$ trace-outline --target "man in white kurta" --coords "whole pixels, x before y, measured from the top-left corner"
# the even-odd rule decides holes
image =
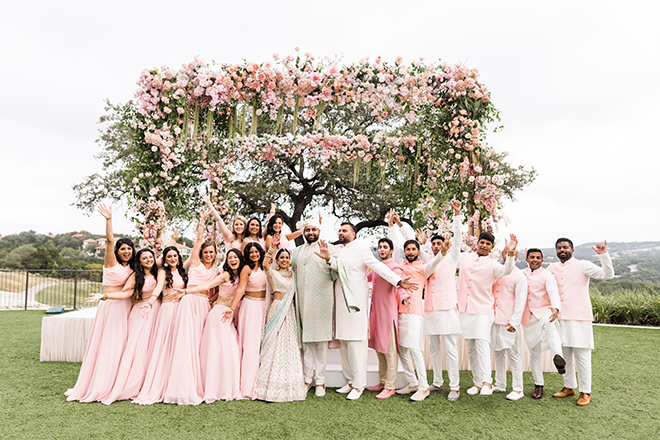
[[[594,318],[589,293],[589,282],[590,278],[601,279],[611,279],[615,275],[610,255],[607,251],[607,242],[592,247],[597,254],[602,267],[597,266],[589,261],[584,261],[573,258],[573,242],[566,238],[559,238],[556,243],[556,252],[560,262],[551,264],[548,269],[556,277],[562,308],[558,316],[558,326],[567,371],[564,375],[564,388],[552,396],[561,398],[574,395],[579,382],[580,396],[576,404],[583,406],[591,404],[591,351],[594,347],[592,323]],[[578,381],[576,382],[574,359],[577,366]]]
[[[523,272],[527,279],[527,302],[522,320],[524,336],[530,355],[530,364],[535,387],[532,398],[537,399],[542,398],[544,382],[541,357],[541,352],[550,348],[554,363],[561,374],[565,374],[565,361],[562,355],[561,341],[556,326],[556,319],[561,309],[561,304],[556,280],[553,274],[542,267],[543,259],[542,251],[537,248],[531,248],[527,250],[526,259],[528,266]]]
[[[327,359],[328,342],[333,340],[334,280],[338,278],[337,263],[337,252],[333,246],[319,240],[320,226],[316,221],[308,220],[303,226],[303,233],[306,243],[292,250],[292,266],[295,282],[295,302],[297,318],[299,326],[301,346],[303,350],[303,374],[306,385],[310,387],[313,379],[316,385],[316,393],[319,397],[325,394],[325,374]],[[329,256],[327,260],[320,256],[322,246],[326,250]]]
[[[472,372],[474,385],[467,390],[467,395],[492,395],[492,375],[490,345],[491,335],[491,328],[494,321],[494,299],[492,287],[496,279],[510,274],[514,267],[514,258],[508,258],[504,265],[499,264],[496,260],[490,257],[494,244],[495,239],[493,235],[487,232],[482,232],[479,237],[476,252],[462,253],[459,262],[458,306],[462,335],[465,340]],[[517,244],[516,236],[511,233],[510,240],[505,247],[508,257],[514,257]]]
[[[459,366],[459,357],[457,340],[461,333],[457,304],[456,270],[460,256],[462,216],[460,214],[461,204],[458,200],[453,205],[454,213],[452,239],[436,235],[431,238],[430,250],[434,256],[443,251],[447,255],[429,278],[425,294],[424,307],[423,334],[428,335],[430,354],[433,370],[433,383],[429,390],[436,391],[444,389],[443,384],[441,349],[441,336],[444,346],[450,392],[447,400],[454,401],[460,397],[459,387],[460,383]]]
[[[505,397],[509,400],[520,400],[523,396],[523,366],[520,352],[519,335],[520,324],[527,297],[527,279],[519,269],[514,267],[512,273],[496,280],[493,286],[493,291],[495,302],[495,319],[491,332],[491,348],[494,353],[495,375],[495,386],[492,391],[506,392],[507,383],[506,372],[507,368],[506,358],[508,358],[512,376],[512,392]],[[503,252],[503,259],[507,261],[507,254]],[[517,257],[517,251],[514,257],[510,257],[515,261]]]
[[[358,399],[366,386],[367,372],[368,337],[368,292],[367,273],[369,268],[392,285],[400,285],[405,288],[411,287],[409,283],[396,274],[380,261],[375,258],[368,245],[363,240],[356,240],[355,227],[350,223],[342,223],[338,234],[339,244],[336,248],[338,256],[346,263],[349,273],[349,277],[360,308],[360,312],[350,312],[346,306],[341,283],[337,282],[335,288],[336,339],[340,340],[340,350],[343,374],[347,381],[347,385],[336,391],[342,393],[348,393],[347,399],[352,400]]]

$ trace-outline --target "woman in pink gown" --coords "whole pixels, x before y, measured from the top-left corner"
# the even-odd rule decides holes
[[[88,302],[95,302],[99,299],[109,299],[99,304],[88,344],[77,381],[74,387],[65,392],[68,401],[77,400],[83,402],[99,401],[108,396],[112,389],[127,338],[128,316],[131,306],[131,299],[110,299],[114,295],[121,291],[124,285],[133,272],[133,260],[135,249],[132,240],[125,238],[115,241],[112,225],[112,209],[100,203],[98,212],[106,218],[106,250],[103,269],[103,294],[90,298]]]
[[[139,404],[148,405],[163,401],[163,396],[168,382],[172,358],[172,349],[174,325],[177,310],[179,303],[179,295],[174,289],[185,289],[188,281],[188,276],[183,266],[182,260],[178,250],[175,246],[166,247],[163,253],[163,267],[159,270],[157,290],[162,290],[162,304],[160,308],[152,340],[151,354],[145,379],[139,394],[132,402]],[[152,297],[149,302],[142,306],[144,315],[148,315],[153,307],[156,298]]]
[[[203,195],[202,198],[209,208],[212,214],[215,218],[223,235],[225,243],[225,250],[234,249],[241,250],[244,236],[246,230],[247,220],[243,217],[239,215],[235,217],[232,223],[232,230],[230,230],[224,222],[207,195]]]
[[[204,393],[199,354],[202,334],[205,321],[210,309],[208,289],[202,289],[195,293],[184,294],[178,308],[174,328],[172,362],[167,386],[163,398],[163,402],[183,405],[197,405],[202,402]],[[218,270],[216,263],[217,253],[215,243],[209,240],[203,241],[205,224],[208,212],[202,211],[197,238],[189,259],[184,263],[184,267],[189,266],[189,288],[205,284],[217,277]]]
[[[156,289],[157,283],[158,269],[154,252],[150,249],[141,249],[136,256],[137,263],[135,272],[129,279],[121,293],[132,297],[133,306],[128,319],[128,337],[112,391],[107,397],[102,400],[103,404],[108,405],[118,400],[126,400],[136,397],[142,386],[146,373],[150,356],[152,336],[159,309],[160,303],[156,302],[150,314],[143,316],[143,310],[141,306],[146,304],[152,298],[157,299],[161,291]]]
[[[304,382],[301,357],[298,339],[298,330],[293,302],[293,280],[290,263],[290,252],[286,249],[280,249],[276,255],[277,269],[271,269],[275,247],[271,247],[264,261],[264,267],[272,293],[273,300],[269,306],[263,328],[258,377],[255,392],[256,399],[274,402],[285,402],[305,400],[308,391]]]
[[[239,281],[239,275],[243,266],[243,259],[239,251],[235,249],[229,249],[223,270],[212,282],[186,290],[189,294],[220,286],[217,300],[207,318],[202,338],[200,353],[202,374],[204,386],[204,402],[209,403],[219,400],[230,400],[241,399],[240,378],[241,374],[240,365],[241,351],[236,330],[231,320],[224,317],[225,312],[230,309],[232,301],[238,289]]]
[[[283,248],[288,249],[290,248],[289,241],[293,240],[303,233],[299,230],[289,234],[285,234],[282,232],[283,226],[283,218],[278,214],[274,214],[269,219],[266,227],[265,236],[265,249],[269,249],[274,246],[273,239],[275,236],[279,237],[279,242],[276,247],[278,250]]]
[[[242,243],[242,249],[244,250],[246,245],[251,242],[259,243],[263,250],[265,247],[265,241],[262,237],[262,227],[261,222],[257,217],[253,217],[248,220],[246,227],[247,231]]]
[[[243,254],[245,265],[241,271],[238,289],[229,309],[224,312],[224,320],[231,320],[240,301],[242,306],[238,312],[237,328],[240,346],[242,350],[241,363],[241,391],[245,399],[253,399],[259,365],[259,351],[261,343],[261,331],[264,320],[267,278],[262,266],[265,252],[257,242],[250,242],[245,247]]]

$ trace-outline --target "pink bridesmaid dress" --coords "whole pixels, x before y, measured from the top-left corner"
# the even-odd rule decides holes
[[[208,292],[196,294],[187,294],[181,300],[177,311],[173,334],[172,362],[166,390],[163,397],[163,402],[184,405],[197,405],[202,402],[204,394],[201,365],[200,364],[200,346],[205,322],[210,309]],[[214,279],[218,273],[217,265],[207,269],[201,264],[189,270],[189,287],[206,284]]]
[[[162,304],[158,313],[157,321],[152,340],[151,356],[143,385],[138,395],[132,402],[143,405],[149,405],[163,401],[164,393],[168,383],[173,353],[172,349],[176,314],[179,303],[175,289],[184,289],[184,282],[179,273],[176,269],[172,274],[172,287],[163,291]]]
[[[149,273],[145,278],[144,285],[142,289],[142,300],[134,302],[128,320],[128,337],[115,382],[112,391],[109,396],[102,400],[102,404],[109,405],[115,401],[136,398],[143,384],[151,354],[151,340],[160,307],[160,302],[156,301],[147,317],[141,317],[141,306],[150,299],[157,284],[156,278]]]
[[[131,298],[120,300],[106,300],[99,304],[93,327],[77,381],[74,387],[65,392],[68,401],[75,401],[86,402],[101,401],[109,395],[113,387],[127,338],[128,326],[128,317],[131,307]],[[112,287],[123,286],[134,271],[129,267],[118,264],[110,268],[103,267],[103,286]]]
[[[200,353],[204,386],[204,402],[209,403],[219,400],[234,400],[242,398],[240,386],[241,369],[240,365],[241,353],[236,329],[231,320],[226,323],[222,323],[222,317],[225,311],[230,310],[228,306],[235,295],[238,288],[238,279],[233,283],[225,283],[220,285],[219,296],[208,316],[202,338]]]
[[[249,399],[255,398],[255,389],[259,368],[259,361],[262,327],[263,326],[266,304],[265,298],[255,298],[251,297],[246,294],[242,299],[239,313],[237,326],[240,346],[242,350],[241,367],[241,391],[244,398]],[[259,267],[257,271],[253,271],[249,276],[246,288],[246,292],[257,292],[266,291],[267,277],[264,271]]]

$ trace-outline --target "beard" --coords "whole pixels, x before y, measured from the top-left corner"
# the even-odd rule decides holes
[[[406,260],[410,263],[414,262],[415,261],[419,258],[419,255],[411,256],[406,255]]]
[[[319,237],[318,235],[312,234],[308,234],[304,236],[305,239],[308,244],[311,244],[317,241],[318,241]]]

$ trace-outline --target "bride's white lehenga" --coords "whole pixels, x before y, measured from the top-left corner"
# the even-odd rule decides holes
[[[268,308],[262,332],[262,341],[260,355],[260,362],[255,394],[255,399],[273,402],[285,402],[305,400],[307,392],[303,377],[301,355],[298,337],[298,331],[293,300],[292,278],[284,276],[276,270],[266,270],[270,287],[273,292],[287,292],[282,300],[273,300]]]

